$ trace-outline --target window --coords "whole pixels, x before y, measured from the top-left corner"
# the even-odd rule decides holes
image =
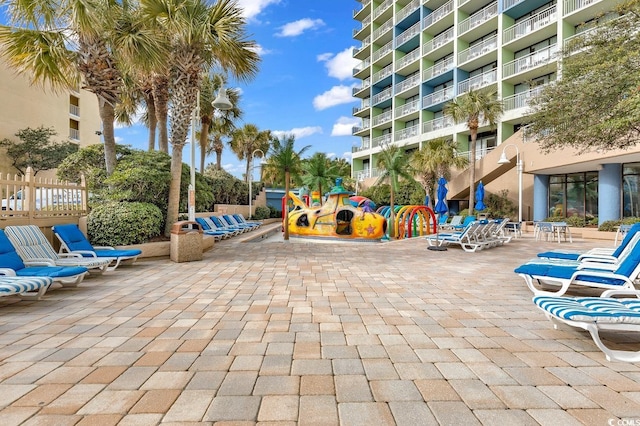
[[[630,163],[623,166],[623,186],[622,191],[623,197],[622,204],[623,210],[622,208],[623,217],[636,217],[640,216],[640,163]]]
[[[549,187],[549,217],[558,217],[563,218],[577,216],[587,220],[597,217],[598,213],[598,172],[589,172],[550,176]]]

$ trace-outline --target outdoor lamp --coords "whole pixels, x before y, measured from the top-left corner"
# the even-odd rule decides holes
[[[523,164],[521,159],[519,150],[517,146],[512,144],[506,144],[503,148],[500,159],[498,160],[498,164],[502,165],[511,163],[511,161],[507,158],[506,154],[506,150],[509,146],[516,148],[516,164],[518,175],[518,220],[520,224],[522,221],[522,211],[523,179]]]
[[[212,103],[212,107],[222,110],[229,110],[234,107],[227,95],[226,90],[222,85],[219,90],[218,95]]]
[[[255,154],[258,152],[262,153],[260,165],[264,165],[267,163],[265,159],[265,153],[260,149],[256,149],[252,152],[251,159],[251,164],[249,170],[249,219],[253,218],[252,217],[252,188],[253,174],[254,166],[253,159],[255,158]]]

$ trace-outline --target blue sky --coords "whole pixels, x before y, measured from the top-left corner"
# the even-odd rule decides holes
[[[242,91],[240,107],[245,114],[240,125],[251,123],[257,125],[259,129],[295,134],[297,149],[310,145],[307,155],[322,151],[332,157],[350,159],[352,146],[360,141],[351,135],[351,128],[359,122],[351,116],[352,108],[358,104],[351,94],[356,81],[352,76],[352,70],[358,61],[352,58],[352,50],[355,44],[351,34],[358,23],[352,19],[352,11],[359,8],[359,4],[352,0],[239,0],[239,5],[244,9],[248,24],[247,30],[253,40],[257,42],[261,59],[259,75],[247,84],[230,84]],[[115,130],[118,143],[128,144],[141,149],[146,149],[147,130],[144,126],[136,125],[131,127],[120,127]],[[223,168],[237,177],[242,177],[246,166],[226,147],[222,159]],[[184,148],[183,159],[187,164],[190,160],[190,146]],[[206,159],[206,164],[215,162],[215,154]],[[198,153],[195,164],[199,165]]]

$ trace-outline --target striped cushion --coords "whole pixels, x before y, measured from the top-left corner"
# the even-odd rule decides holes
[[[0,296],[24,293],[25,292],[37,291],[42,288],[50,286],[53,281],[51,278],[45,277],[14,277],[0,276]]]
[[[611,323],[640,324],[640,298],[622,299],[605,298],[595,297],[573,298],[542,296],[538,296],[533,298],[534,303],[539,307],[552,315],[562,319],[581,322],[598,323]]]
[[[51,245],[42,232],[36,225],[27,225],[23,226],[6,226],[5,233],[22,259],[26,260],[39,258],[44,259],[56,260],[58,258],[57,253],[52,249]]]

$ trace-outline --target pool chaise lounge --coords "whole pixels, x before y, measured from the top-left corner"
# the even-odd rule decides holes
[[[102,258],[111,260],[107,270],[115,270],[122,262],[126,261],[133,263],[142,252],[140,249],[118,249],[108,246],[93,246],[79,228],[74,224],[55,225],[52,230],[61,243],[60,252],[76,253],[85,257]]]
[[[579,298],[571,297],[537,296],[533,298],[534,304],[545,313],[546,317],[550,320],[557,330],[559,323],[583,329],[589,332],[595,344],[605,355],[608,361],[640,362],[640,351],[622,350],[611,349],[603,343],[600,337],[600,332],[604,330],[611,331],[640,333],[640,292],[636,290],[610,290],[604,292],[601,297],[587,297]],[[627,298],[615,298],[611,296],[630,296]]]
[[[33,300],[40,300],[53,282],[53,279],[49,277],[23,277],[3,275],[3,270],[0,268],[0,297],[7,296],[18,296],[24,299]],[[9,272],[5,270],[4,272]]]

